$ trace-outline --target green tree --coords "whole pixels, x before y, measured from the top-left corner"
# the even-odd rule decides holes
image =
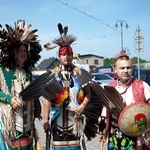
[[[136,57],[132,57],[134,58],[131,58],[133,64],[137,64],[138,62],[138,58]],[[140,58],[139,61],[141,63],[146,63],[149,62],[145,60]]]
[[[114,58],[105,58],[104,61],[104,66],[110,66],[114,65],[115,61],[114,62]]]
[[[134,58],[131,58],[133,64],[137,64],[138,62],[138,58],[136,57],[132,57]]]
[[[115,64],[115,62],[114,58],[105,58],[104,61],[104,66],[111,66]],[[135,57],[131,58],[133,64],[137,64],[138,62],[138,57]],[[150,61],[146,61],[146,60],[140,58],[139,61],[140,64],[145,63],[146,63],[150,62]]]

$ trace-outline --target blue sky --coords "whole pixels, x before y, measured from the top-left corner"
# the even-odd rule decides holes
[[[41,0],[28,0],[24,1],[16,0],[15,1],[9,0],[0,0],[0,16],[1,20],[0,24],[5,25],[6,23],[13,26],[15,21],[19,19],[24,19],[27,24],[32,24],[32,29],[38,29],[38,33],[40,42],[43,48],[43,50],[41,53],[41,58],[40,62],[44,59],[51,57],[57,57],[57,53],[58,47],[48,52],[43,46],[43,45],[59,37],[59,33],[57,27],[57,23],[61,22],[63,26],[69,25],[68,34],[72,34],[77,36],[77,40],[73,46],[72,44],[73,49],[79,54],[95,54],[106,58],[110,58],[115,56],[121,49],[121,33],[120,35],[121,27],[118,22],[118,29],[113,28],[118,20],[124,20],[128,23],[129,27],[127,30],[125,27],[125,23],[123,23],[123,47],[129,50],[131,57],[137,57],[138,53],[134,49],[134,35],[136,30],[139,25],[144,36],[144,51],[140,53],[140,58],[150,60],[149,54],[150,48],[150,1],[148,0]]]

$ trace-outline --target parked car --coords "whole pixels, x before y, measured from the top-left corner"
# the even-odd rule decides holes
[[[39,77],[39,75],[35,74],[33,75],[32,76],[33,81],[34,80],[38,77]]]
[[[104,72],[104,74],[106,74],[110,76],[115,80],[117,80],[118,76],[117,75],[114,71],[110,72]]]
[[[150,69],[145,69],[141,68],[140,71],[140,79],[144,81],[150,85]],[[136,78],[138,78],[138,69],[134,69],[133,72],[133,76]]]
[[[103,85],[104,87],[104,85],[108,85],[110,83],[114,81],[114,79],[108,75],[107,74],[99,73],[92,73],[92,75],[96,82],[97,82]]]
[[[105,72],[109,72],[113,71],[113,66],[101,66],[97,68],[96,68],[95,72],[101,73]]]

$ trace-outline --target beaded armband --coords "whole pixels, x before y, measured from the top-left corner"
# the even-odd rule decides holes
[[[86,104],[83,102],[80,104],[84,107],[86,107]]]
[[[5,97],[0,97],[0,101],[4,102],[5,103],[9,102],[7,101],[9,100]]]
[[[4,93],[0,92],[0,102],[10,104],[11,102],[12,96],[8,95]]]

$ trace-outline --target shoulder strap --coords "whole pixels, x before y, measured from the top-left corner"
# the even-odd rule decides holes
[[[138,79],[133,78],[131,82],[133,93],[134,97],[137,103],[138,102],[145,102],[144,89],[143,85],[143,81]],[[115,81],[109,84],[109,86],[111,86],[116,87],[117,85],[117,81]]]
[[[132,83],[132,86],[133,94],[135,98],[136,102],[145,102],[146,100],[145,99],[144,92],[143,81],[142,80],[134,79]]]
[[[110,82],[109,86],[116,87],[117,85],[117,81],[115,81],[111,83]]]

